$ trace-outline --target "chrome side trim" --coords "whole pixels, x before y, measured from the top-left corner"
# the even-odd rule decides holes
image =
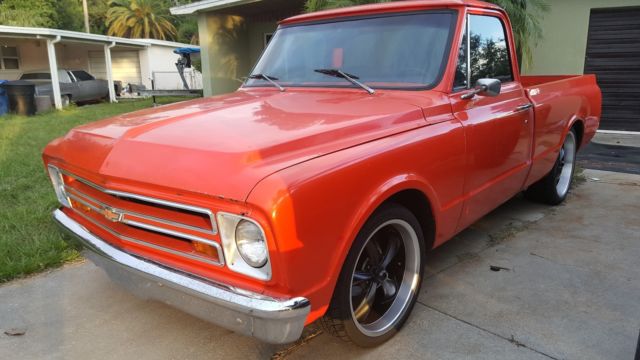
[[[209,244],[216,248],[218,255],[218,261],[175,250],[154,244],[127,236],[96,222],[94,220],[80,212],[76,211],[75,213],[96,226],[121,240],[151,248],[161,251],[193,260],[221,267],[224,266],[224,259],[221,247],[219,244],[215,243]]]
[[[203,319],[244,335],[253,336],[268,343],[281,344],[293,342],[300,337],[310,310],[310,303],[306,298],[298,297],[286,299],[278,299],[221,284],[192,276],[134,256],[110,245],[98,237],[60,210],[55,210],[53,216],[56,223],[84,248],[83,253],[97,265],[104,269],[113,280],[139,296],[163,302]]]
[[[62,169],[57,168],[61,173],[97,190],[111,195],[143,201],[159,205],[181,209],[198,213],[205,215],[209,218],[211,225],[211,234],[216,235],[218,231],[213,212],[208,209],[190,205],[183,204],[136,194],[125,192],[112,190],[104,188],[85,179],[77,176]]]

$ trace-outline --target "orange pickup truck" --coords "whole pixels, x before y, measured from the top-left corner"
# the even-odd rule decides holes
[[[595,135],[601,113],[601,94],[594,76],[520,76],[509,19],[500,7],[473,0],[434,0],[393,2],[300,15],[284,20],[244,85],[234,93],[143,110],[78,127],[45,147],[44,160],[61,206],[52,216],[84,248],[84,253],[116,281],[141,297],[161,301],[231,330],[273,343],[286,343],[298,339],[305,325],[317,321],[332,334],[362,346],[373,346],[391,338],[408,318],[421,286],[426,251],[440,245],[496,207],[522,191],[528,198],[554,205],[566,199],[574,169],[576,152]]]

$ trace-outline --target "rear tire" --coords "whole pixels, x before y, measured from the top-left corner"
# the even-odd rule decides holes
[[[413,214],[404,207],[394,204],[389,204],[382,207],[374,213],[359,232],[346,259],[340,274],[329,309],[324,317],[320,320],[320,324],[325,331],[346,341],[365,347],[372,347],[383,343],[393,337],[403,325],[409,316],[417,299],[424,270],[424,237],[419,223]]]
[[[572,181],[573,176],[575,169],[577,146],[575,129],[571,129],[565,138],[564,142],[554,166],[548,174],[525,191],[525,197],[530,200],[551,205],[557,205],[563,202],[567,197]]]

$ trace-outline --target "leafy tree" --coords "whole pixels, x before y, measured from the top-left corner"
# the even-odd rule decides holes
[[[110,6],[106,14],[107,18],[106,24],[108,28],[108,35],[132,38],[153,38],[163,40],[173,40],[177,34],[176,28],[171,21],[171,17],[167,7],[157,1],[149,0],[110,0],[109,4]]]
[[[81,0],[0,0],[0,24],[5,25],[52,28],[76,31],[83,31],[83,16]],[[106,2],[106,0],[92,0],[95,2]]]
[[[543,38],[543,32],[540,24],[540,20],[544,13],[549,11],[548,0],[486,0],[502,7],[507,12],[512,23],[515,43],[519,61],[521,63],[532,64],[532,48]],[[389,2],[393,0],[307,0],[305,7],[308,12],[316,11],[326,9],[358,5],[372,3],[378,3]]]
[[[516,49],[520,64],[532,64],[532,49],[543,37],[543,31],[539,21],[545,13],[548,12],[550,8],[547,0],[488,0],[493,3],[503,8],[508,13],[512,26]]]
[[[196,19],[193,17],[189,17],[182,21],[177,23],[177,41],[181,42],[195,45],[199,44],[198,29],[198,25]]]
[[[0,24],[13,26],[44,27],[53,28],[57,27],[57,18],[54,0],[32,0],[28,1],[22,0],[5,0],[0,2]]]
[[[92,33],[101,34],[107,34],[108,29],[106,25],[107,19],[107,14],[109,7],[108,0],[88,0],[89,18],[90,28]]]
[[[81,2],[81,0],[59,0],[55,1],[54,0],[56,16],[55,21],[56,23],[55,28],[74,31],[84,31],[83,16],[83,12]],[[24,1],[25,3],[30,1]]]

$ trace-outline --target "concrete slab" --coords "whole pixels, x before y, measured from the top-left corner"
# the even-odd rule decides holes
[[[279,349],[250,338],[238,335],[205,322],[160,303],[144,301],[133,296],[112,283],[102,271],[89,262],[66,267],[45,275],[20,281],[0,287],[0,359],[188,359],[209,358],[242,359],[268,358]],[[7,328],[25,328],[27,333],[22,336],[7,336],[1,333]]]
[[[323,334],[295,346],[271,346],[221,329],[161,304],[139,300],[111,283],[104,274],[90,263],[74,264],[46,274],[0,286],[0,329],[25,328],[24,336],[6,336],[0,332],[0,359],[68,359],[91,358],[110,359],[133,358],[139,359],[222,358],[263,359],[272,356],[309,359],[335,357],[454,359],[530,359],[553,358],[598,359],[629,359],[633,357],[640,325],[640,223],[640,176],[586,170],[587,181],[574,191],[566,205],[555,208],[530,203],[518,197],[498,209],[458,236],[429,255],[427,273],[413,316],[402,331],[388,343],[376,349],[360,349]],[[511,269],[497,272],[488,269],[491,264]]]
[[[634,147],[640,147],[640,133],[634,133],[606,132],[602,132],[598,131],[592,141],[596,143],[610,145],[614,145]]]
[[[640,197],[639,176],[586,171],[587,178],[599,177],[600,181],[590,181],[582,185],[556,213],[533,225],[510,240],[481,252],[474,258],[450,268],[425,282],[420,300],[428,306],[507,338],[513,337],[518,341],[554,358],[593,359],[629,359],[633,357],[640,320],[640,235]],[[488,267],[495,264],[510,268],[510,271],[491,272]]]
[[[514,359],[549,359],[543,355],[514,343],[493,335],[475,327],[428,308],[421,304],[417,304],[410,319],[405,326],[400,334],[392,339],[383,346],[371,349],[364,349],[353,346],[331,336],[323,335],[291,354],[288,358],[293,359],[424,359],[449,359],[453,360],[464,359],[485,360]]]

